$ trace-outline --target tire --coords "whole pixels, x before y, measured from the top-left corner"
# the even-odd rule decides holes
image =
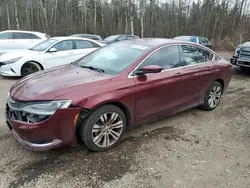
[[[28,75],[39,71],[42,70],[38,63],[34,62],[28,62],[24,64],[21,69],[21,76],[23,77]]]
[[[222,94],[223,89],[221,84],[219,82],[215,81],[209,88],[205,94],[204,101],[202,108],[207,111],[211,111],[215,109],[218,105],[220,101]]]
[[[79,126],[77,130],[77,135],[81,142],[88,148],[93,151],[99,152],[107,150],[113,147],[118,144],[121,140],[125,131],[126,125],[126,118],[122,110],[119,108],[113,105],[105,105],[97,109],[86,118]]]

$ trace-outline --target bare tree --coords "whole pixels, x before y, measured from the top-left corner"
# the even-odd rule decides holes
[[[0,3],[0,26],[2,30],[9,29],[20,29],[42,31],[52,35],[68,35],[74,32],[91,33],[100,34],[104,36],[114,34],[127,33],[139,35],[142,37],[165,37],[170,38],[179,35],[202,35],[217,40],[221,40],[228,36],[237,43],[242,34],[242,40],[250,39],[250,0],[169,0],[59,0],[1,0]]]
[[[47,0],[40,0],[40,4],[43,15],[42,14],[43,18],[44,32],[46,32],[47,34],[48,30],[48,26],[49,28],[48,24],[47,9],[48,9],[47,6]]]
[[[5,5],[7,17],[8,29],[12,28],[11,27],[10,22],[10,20],[9,7],[7,3],[7,2],[5,2],[6,4]]]
[[[139,5],[139,14],[140,18],[141,30],[141,36],[143,39],[144,35],[144,17],[146,9],[146,0],[140,0]]]
[[[134,35],[134,12],[133,8],[134,2],[131,0],[129,1],[129,5],[130,9],[128,10],[130,10],[129,15],[130,13],[130,23],[131,31],[131,35]]]

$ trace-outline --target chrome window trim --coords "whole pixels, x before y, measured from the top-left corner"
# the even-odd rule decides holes
[[[189,44],[169,44],[162,46],[156,49],[146,56],[133,70],[129,73],[128,78],[132,78],[139,77],[138,75],[133,75],[133,73],[147,58],[154,53],[159,50],[165,47],[172,46],[178,46],[180,47],[182,45],[187,45],[196,47],[198,46],[197,45]],[[167,69],[160,72],[164,72],[178,69],[186,67],[196,66],[200,64],[195,64],[193,65],[188,65],[175,68],[169,69]],[[211,62],[215,60],[216,55],[212,52],[207,50],[202,47],[198,47],[199,48],[200,48],[209,52],[212,54],[213,54],[213,59],[210,61],[203,62],[202,64],[205,63]],[[144,74],[147,75],[151,75],[149,74]]]

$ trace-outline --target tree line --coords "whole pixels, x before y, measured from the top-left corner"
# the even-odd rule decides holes
[[[157,37],[170,38],[180,35],[201,35],[216,40],[222,40],[225,38],[229,38],[236,42],[250,39],[250,16],[249,14],[250,0],[1,0],[0,5],[0,30],[15,29],[30,30],[44,32],[52,36],[63,36],[78,33],[91,33],[98,34],[104,37],[114,34],[134,34],[143,37]]]

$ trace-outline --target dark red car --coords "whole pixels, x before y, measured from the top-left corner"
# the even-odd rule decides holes
[[[9,93],[6,108],[6,115],[7,123],[19,143],[25,147],[34,150],[45,150],[58,147],[72,146],[79,141],[94,151],[101,151],[111,148],[121,140],[125,130],[155,119],[173,114],[190,108],[200,106],[207,110],[214,110],[219,102],[222,94],[227,89],[231,76],[231,64],[206,47],[192,43],[163,39],[137,39],[132,41],[125,41],[109,45],[98,50],[69,65],[63,66],[33,74],[22,79],[12,86]]]

